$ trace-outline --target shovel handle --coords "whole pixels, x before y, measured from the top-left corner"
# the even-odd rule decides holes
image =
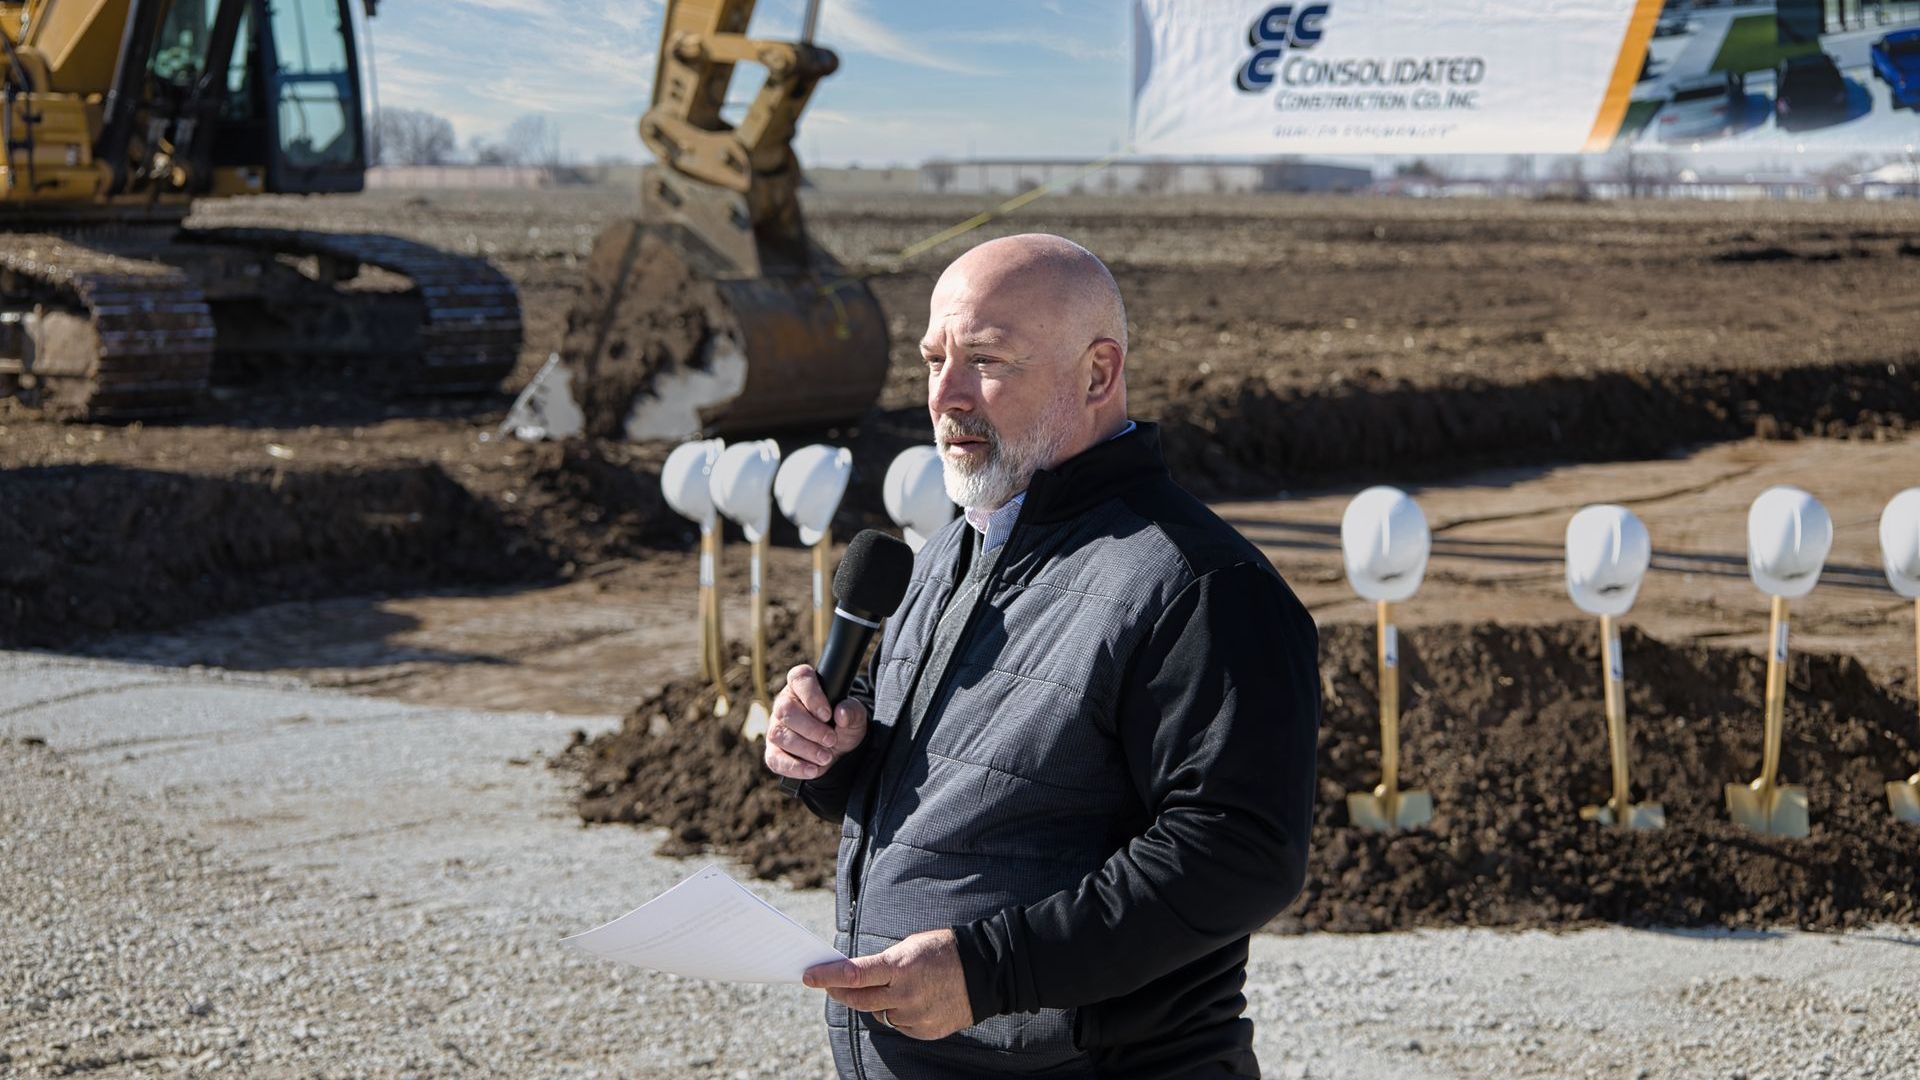
[[[1377,606],[1377,648],[1379,668],[1382,743],[1382,787],[1386,792],[1397,794],[1399,787],[1399,673],[1397,629],[1392,622],[1388,601],[1378,601]]]
[[[771,708],[771,702],[766,679],[766,608],[763,577],[768,538],[763,534],[751,547],[750,580],[751,619],[752,623],[751,646],[752,682],[756,702]]]
[[[713,530],[703,525],[700,536],[699,559],[699,624],[702,676],[717,685],[722,677],[722,666],[713,629],[714,607],[716,602],[715,565],[715,550]]]
[[[1775,596],[1772,600],[1768,646],[1768,668],[1766,688],[1764,741],[1762,770],[1757,787],[1764,793],[1772,791],[1777,782],[1784,722],[1784,704],[1786,681],[1787,639],[1789,624],[1788,602],[1785,597]]]
[[[828,631],[828,608],[826,601],[827,561],[832,542],[831,529],[823,531],[821,538],[812,548],[812,602],[814,652],[816,656],[823,654]]]
[[[1613,809],[1617,824],[1629,828],[1631,818],[1629,752],[1627,741],[1623,678],[1623,657],[1618,629],[1610,615],[1601,615],[1602,654],[1605,706],[1613,780]]]

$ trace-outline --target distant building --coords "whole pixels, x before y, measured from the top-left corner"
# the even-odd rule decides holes
[[[1168,158],[1126,158],[1095,169],[1085,160],[1055,159],[1008,159],[932,160],[919,167],[919,192],[926,194],[1015,194],[1055,183],[1063,193],[1098,195],[1171,195],[1296,192],[1364,192],[1373,182],[1372,169],[1283,158],[1172,159]]]
[[[581,169],[568,167],[457,164],[440,166],[375,166],[366,171],[365,187],[369,189],[424,189],[447,190],[470,189],[535,189],[584,183]]]
[[[804,184],[823,193],[839,195],[887,195],[912,194],[920,190],[920,176],[917,170],[907,167],[865,168],[857,167],[807,167],[803,170]]]

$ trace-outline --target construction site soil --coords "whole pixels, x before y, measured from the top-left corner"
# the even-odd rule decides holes
[[[1264,495],[1324,481],[1430,478],[1488,464],[1636,458],[1703,441],[1752,437],[1892,438],[1920,421],[1920,207],[1903,204],[1595,204],[1254,197],[1104,198],[1057,196],[906,263],[891,253],[983,208],[976,198],[820,196],[807,203],[816,236],[872,284],[887,314],[894,363],[880,405],[847,428],[787,433],[786,444],[829,438],[854,449],[857,470],[838,534],[879,521],[878,482],[893,451],[927,438],[917,341],[934,275],[965,243],[1021,230],[1057,230],[1111,262],[1131,308],[1131,411],[1161,421],[1176,475],[1203,496]],[[655,477],[666,448],[596,439],[533,447],[494,437],[511,396],[562,342],[595,235],[636,207],[630,189],[583,188],[540,191],[374,192],[352,197],[236,199],[201,210],[199,223],[389,232],[495,261],[520,288],[527,334],[519,369],[500,394],[475,401],[390,400],[350,376],[309,373],[220,390],[198,418],[172,425],[93,426],[52,423],[12,403],[0,404],[0,540],[13,554],[0,571],[0,645],[61,645],[104,632],[156,628],[287,599],[558,578],[688,545],[690,529],[663,511]]]
[[[1486,624],[1425,627],[1403,637],[1403,784],[1431,791],[1436,811],[1430,826],[1388,835],[1350,826],[1344,795],[1371,789],[1380,777],[1377,682],[1372,628],[1347,624],[1322,630],[1323,699],[1317,804],[1305,893],[1269,930],[1356,932],[1439,926],[1561,927],[1603,922],[1634,925],[1835,928],[1920,920],[1920,832],[1889,814],[1883,786],[1920,766],[1920,730],[1911,685],[1887,690],[1848,657],[1801,655],[1790,659],[1782,780],[1806,786],[1813,826],[1806,840],[1750,833],[1728,820],[1721,787],[1753,779],[1761,757],[1764,660],[1746,652],[1668,644],[1629,629],[1624,638],[1635,798],[1664,805],[1667,829],[1625,832],[1581,819],[1580,807],[1607,800],[1611,779],[1601,701],[1598,628],[1585,622],[1514,628]],[[669,685],[628,714],[620,731],[577,744],[562,763],[582,770],[582,819],[663,826],[666,853],[724,850],[761,874],[809,886],[831,886],[838,831],[785,796],[733,720],[714,718],[712,687],[685,680]],[[778,672],[802,656],[790,614],[774,619]],[[740,699],[748,669],[737,663],[729,675]]]
[[[928,438],[918,337],[938,269],[968,242],[1024,230],[1058,231],[1110,262],[1130,307],[1130,411],[1161,422],[1176,476],[1204,497],[1264,496],[1330,482],[1411,482],[1495,466],[1657,457],[1698,442],[1754,438],[1901,439],[1920,414],[1920,205],[1445,202],[1356,198],[1052,198],[911,261],[892,254],[985,206],[976,198],[808,196],[816,237],[871,283],[886,313],[893,364],[878,406],[845,428],[782,433],[785,446],[826,439],[853,449],[856,476],[835,533],[879,523],[879,481],[893,452]],[[92,649],[125,637],[293,601],[566,583],[591,586],[591,603],[685,614],[658,594],[689,573],[693,530],[664,507],[656,476],[669,447],[598,438],[527,445],[499,433],[510,401],[566,336],[596,234],[637,205],[627,188],[234,200],[202,210],[200,223],[388,232],[494,261],[519,287],[527,332],[518,369],[499,394],[468,400],[393,400],[349,371],[270,375],[220,390],[187,422],[116,426],[54,423],[11,401],[0,410],[0,646]],[[1439,809],[1432,827],[1387,838],[1348,828],[1341,795],[1373,784],[1378,760],[1370,631],[1336,624],[1323,630],[1327,709],[1310,891],[1274,928],[1348,930],[1468,923],[1522,926],[1587,922],[1826,927],[1915,918],[1920,842],[1891,824],[1880,785],[1918,765],[1910,670],[1879,687],[1848,657],[1795,657],[1785,777],[1809,786],[1815,825],[1808,841],[1761,839],[1726,822],[1719,788],[1758,769],[1761,660],[1628,634],[1636,777],[1673,823],[1664,833],[1622,835],[1580,822],[1576,810],[1607,787],[1591,627],[1422,626],[1407,634],[1406,780],[1432,789]],[[662,677],[619,736],[571,755],[587,770],[584,817],[664,824],[677,851],[713,846],[740,855],[761,874],[825,883],[834,833],[784,800],[699,687]],[[784,608],[776,612],[776,672],[804,653]],[[797,575],[801,552],[776,551],[775,585]],[[201,656],[191,640],[166,655]],[[775,545],[798,546],[782,522]]]

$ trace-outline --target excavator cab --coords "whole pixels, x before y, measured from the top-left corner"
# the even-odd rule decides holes
[[[161,17],[153,41],[148,90],[157,108],[190,101],[207,68],[224,65],[224,84],[206,88],[220,98],[208,150],[210,191],[252,190],[292,195],[362,191],[367,159],[357,52],[347,0],[173,0]],[[234,22],[230,39],[223,32],[223,20]]]

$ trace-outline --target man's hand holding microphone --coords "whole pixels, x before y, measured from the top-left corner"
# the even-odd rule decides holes
[[[913,565],[913,551],[897,538],[870,528],[857,534],[849,544],[833,579],[834,614],[818,665],[798,665],[789,671],[787,685],[776,698],[766,738],[765,761],[789,794],[798,794],[802,782],[822,777],[835,762],[864,742],[869,724],[864,704],[849,697],[856,673],[880,622],[898,608],[907,590]]]
[[[776,697],[766,738],[765,761],[771,771],[790,780],[805,781],[819,778],[830,766],[864,742],[868,727],[867,707],[852,698],[831,704],[814,666],[801,663],[788,672],[786,687]]]

